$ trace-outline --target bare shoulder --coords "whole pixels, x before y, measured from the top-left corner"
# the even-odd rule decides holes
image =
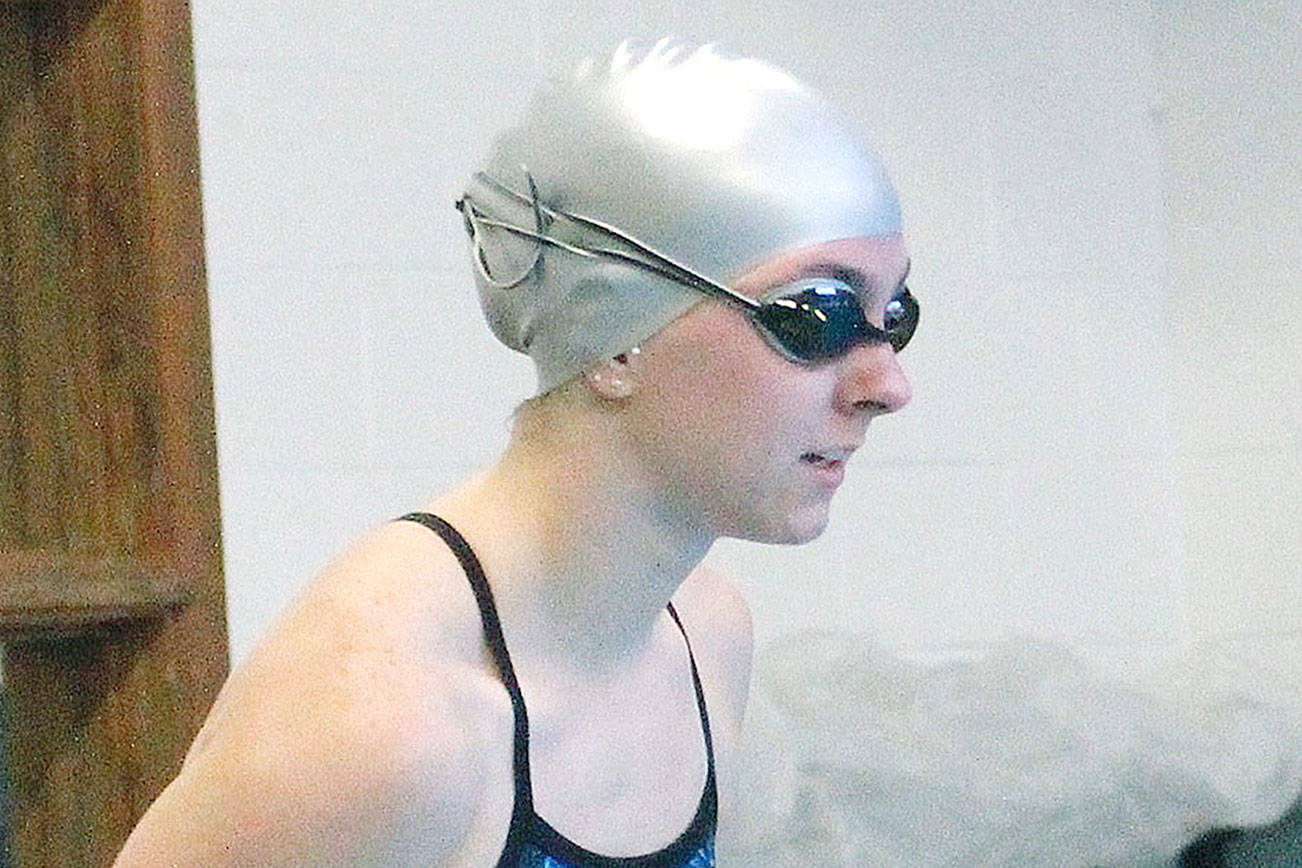
[[[750,608],[737,586],[727,575],[708,567],[698,566],[682,584],[673,598],[701,663],[712,669],[718,690],[722,692],[734,719],[739,725],[744,709],[749,682],[753,641],[753,629]]]
[[[182,864],[227,865],[426,865],[453,861],[473,827],[486,776],[479,759],[494,710],[478,664],[473,601],[451,578],[460,573],[454,557],[431,533],[390,524],[369,535],[308,586],[243,665],[228,680],[178,776],[148,812],[118,861],[120,867]]]
[[[718,570],[703,565],[697,567],[680,586],[674,598],[676,608],[691,613],[692,620],[728,644],[744,644],[748,652],[752,633],[752,623],[749,605],[733,580]]]

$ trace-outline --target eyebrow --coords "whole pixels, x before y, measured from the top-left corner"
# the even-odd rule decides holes
[[[875,300],[876,281],[872,280],[867,273],[859,269],[850,267],[838,262],[827,261],[812,263],[801,270],[801,277],[828,277],[845,283],[857,294],[870,300]],[[911,270],[911,257],[906,263],[905,270],[898,283],[892,291],[891,296],[898,294],[905,286],[905,282]]]

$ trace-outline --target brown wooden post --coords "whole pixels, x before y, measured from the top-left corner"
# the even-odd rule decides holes
[[[188,4],[174,0],[50,0],[42,3],[0,3],[0,446],[0,631],[5,643],[4,694],[10,721],[6,760],[12,789],[11,862],[20,868],[108,865],[138,816],[172,776],[227,671],[209,349]]]

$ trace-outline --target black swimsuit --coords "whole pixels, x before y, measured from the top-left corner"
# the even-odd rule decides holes
[[[707,757],[707,780],[694,817],[687,829],[673,843],[655,852],[637,856],[613,857],[591,852],[563,836],[534,812],[529,766],[527,713],[507,650],[489,585],[479,562],[466,540],[448,523],[435,515],[417,512],[401,517],[421,524],[438,534],[456,554],[476,596],[486,641],[503,684],[510,695],[514,716],[514,805],[504,850],[497,864],[498,868],[710,868],[715,865],[714,842],[717,819],[717,800],[713,751],[705,700],[688,637],[671,603],[667,609],[684,637],[704,735]]]

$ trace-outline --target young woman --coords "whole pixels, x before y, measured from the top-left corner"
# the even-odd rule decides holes
[[[758,61],[662,43],[644,52],[626,46],[541,93],[520,125],[505,133],[461,200],[483,309],[496,336],[537,363],[540,394],[522,405],[508,449],[495,465],[417,512],[379,528],[312,583],[225,688],[179,775],[148,812],[118,860],[118,866],[713,866],[715,830],[729,818],[732,763],[745,704],[751,645],[748,609],[729,581],[699,565],[716,538],[727,536],[773,543],[807,542],[824,530],[830,501],[872,418],[904,406],[910,389],[896,359],[917,321],[895,195],[881,166],[824,103],[784,73]]]

